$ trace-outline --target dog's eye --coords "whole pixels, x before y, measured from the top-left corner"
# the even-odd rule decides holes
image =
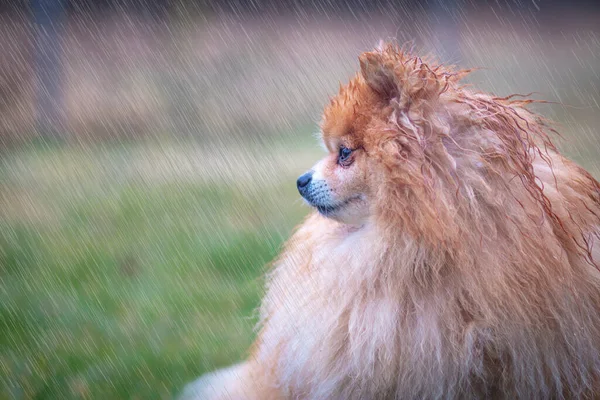
[[[338,162],[341,165],[347,166],[351,162],[350,157],[352,153],[352,150],[346,147],[341,147],[339,151]]]

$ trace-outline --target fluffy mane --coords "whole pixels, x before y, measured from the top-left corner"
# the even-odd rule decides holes
[[[480,196],[493,190],[513,194],[516,178],[528,195],[527,200],[536,204],[523,204],[516,193],[514,197],[536,225],[547,219],[553,226],[569,236],[575,245],[590,255],[592,244],[582,232],[568,232],[563,221],[544,192],[545,184],[552,183],[558,191],[558,181],[545,182],[535,175],[534,162],[544,161],[554,174],[552,157],[547,152],[557,152],[548,134],[554,131],[544,118],[527,110],[524,106],[537,101],[529,99],[513,99],[516,95],[501,98],[470,91],[458,84],[472,70],[456,70],[451,66],[431,64],[390,44],[378,51],[363,53],[360,58],[362,75],[349,84],[331,104],[347,99],[360,88],[363,78],[368,86],[383,96],[389,104],[389,118],[383,130],[395,136],[395,141],[380,140],[388,146],[396,146],[397,150],[383,161],[388,167],[392,184],[386,187],[408,186],[419,189],[410,195],[419,207],[406,207],[405,200],[398,203],[402,210],[385,208],[382,213],[384,220],[391,221],[391,226],[410,226],[413,232],[432,242],[454,238],[454,244],[464,243],[464,230],[477,229],[476,221],[462,221],[456,218],[457,208],[468,206],[476,213]],[[598,217],[594,210],[597,206],[600,192],[597,182],[584,170],[578,169],[587,179],[591,198],[583,203],[591,212],[594,222],[598,224]],[[511,208],[497,210],[510,219]],[[568,222],[578,224],[573,215],[568,215]],[[405,210],[413,208],[416,214],[407,215]],[[399,223],[395,219],[399,216],[408,217]],[[492,182],[505,187],[491,187]],[[435,226],[434,232],[425,232],[430,228]],[[389,151],[379,153],[390,155]]]

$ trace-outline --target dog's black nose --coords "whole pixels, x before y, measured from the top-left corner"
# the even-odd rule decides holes
[[[299,190],[300,190],[304,188],[311,182],[313,174],[313,170],[308,172],[300,176],[297,181],[297,186]]]

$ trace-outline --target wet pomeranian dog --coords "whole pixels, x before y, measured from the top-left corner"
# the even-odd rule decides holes
[[[325,108],[321,129],[328,154],[296,182],[301,195],[315,210],[296,231],[270,273],[261,311],[259,334],[246,362],[205,376],[187,386],[184,397],[202,399],[471,399],[478,398],[529,399],[600,398],[600,250],[594,243],[600,233],[600,185],[588,172],[560,155],[549,139],[552,130],[546,121],[526,108],[533,101],[514,96],[501,98],[469,90],[458,82],[470,71],[437,65],[388,44],[359,56],[360,71]]]

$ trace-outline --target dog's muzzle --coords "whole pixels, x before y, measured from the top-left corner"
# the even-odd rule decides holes
[[[300,194],[305,198],[310,186],[314,172],[314,171],[311,170],[300,176],[297,181],[297,187]]]

